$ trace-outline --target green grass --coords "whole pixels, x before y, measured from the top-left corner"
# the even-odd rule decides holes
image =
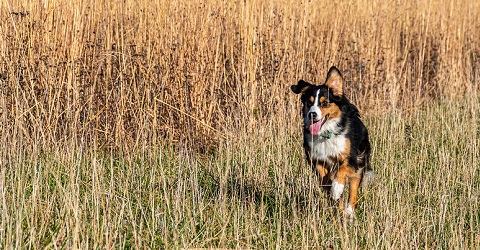
[[[445,1],[415,0],[403,1],[265,1],[147,1],[54,1],[4,0],[0,5],[0,249],[179,248],[195,247],[258,248],[414,249],[419,248],[480,249],[478,200],[479,186],[479,109],[480,1],[457,0]],[[344,224],[336,206],[320,188],[303,156],[298,97],[288,89],[300,79],[320,84],[333,64],[343,72],[346,94],[358,107],[371,134],[373,167],[377,174],[377,182],[361,191],[356,222]]]
[[[25,153],[9,159],[1,174],[1,247],[30,248],[104,248],[164,248],[192,247],[261,248],[331,247],[338,248],[414,248],[475,249],[480,247],[480,222],[478,194],[480,190],[479,155],[479,108],[474,101],[436,101],[422,108],[404,112],[370,114],[364,118],[370,130],[373,149],[372,161],[377,177],[375,184],[361,190],[356,222],[349,224],[344,222],[335,205],[330,202],[304,160],[299,127],[266,127],[264,132],[239,132],[239,136],[220,141],[216,150],[209,155],[193,153],[184,148],[165,145],[129,156],[102,155],[77,148],[69,151],[72,155],[60,148],[44,153]]]

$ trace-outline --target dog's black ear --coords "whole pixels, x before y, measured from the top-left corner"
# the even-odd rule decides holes
[[[291,89],[295,94],[299,94],[302,93],[302,94],[309,88],[314,85],[302,80],[300,80],[297,85],[293,85],[292,84]]]
[[[334,95],[339,96],[339,97],[343,96],[343,79],[342,75],[338,69],[334,66],[332,66],[329,71],[327,75],[327,78],[325,83],[328,88],[332,89]]]

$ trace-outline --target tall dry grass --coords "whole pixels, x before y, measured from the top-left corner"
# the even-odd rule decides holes
[[[480,3],[476,1],[391,1],[387,2],[259,1],[80,1],[0,1],[0,138],[1,142],[0,203],[0,246],[7,248],[230,247],[272,248],[277,247],[392,248],[478,248],[480,244],[478,206],[479,179],[478,166],[479,139],[478,106],[480,35]],[[304,163],[300,142],[298,99],[289,92],[289,86],[301,78],[321,84],[330,65],[337,65],[345,75],[347,96],[359,106],[372,135],[374,167],[379,177],[375,186],[363,192],[354,225],[344,225]]]
[[[11,134],[12,141],[22,141],[29,145],[88,144],[96,148],[139,149],[166,139],[179,140],[202,139],[202,144],[236,129],[252,128],[291,108],[293,98],[288,95],[288,86],[302,77],[320,83],[328,66],[336,65],[343,70],[351,98],[363,109],[376,109],[414,107],[435,96],[462,94],[478,88],[479,23],[476,18],[480,7],[476,1],[413,1],[405,3],[401,1],[371,3],[350,1],[340,3],[317,1],[301,2],[229,1],[219,3],[215,1],[197,2],[106,1],[102,3],[63,1],[3,1],[1,6],[2,100],[3,134]]]

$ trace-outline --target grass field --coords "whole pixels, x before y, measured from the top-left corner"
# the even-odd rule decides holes
[[[103,1],[5,1],[0,5],[0,249],[20,249],[217,248],[287,249],[291,248],[344,249],[480,249],[480,116],[479,98],[480,64],[480,1],[400,1],[376,2],[347,0],[343,2],[309,1]],[[377,176],[376,182],[361,190],[355,222],[347,223],[319,186],[304,158],[298,96],[291,93],[289,87],[300,79],[321,83],[331,65],[336,65],[344,74],[346,95],[357,105],[370,132],[372,147],[372,164]]]

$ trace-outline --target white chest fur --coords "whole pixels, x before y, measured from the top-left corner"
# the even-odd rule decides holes
[[[308,142],[309,146],[312,151],[311,154],[312,158],[319,160],[326,160],[330,157],[334,157],[340,154],[345,151],[345,148],[347,143],[347,139],[345,135],[336,135],[329,139],[324,138],[320,136],[315,136]]]
[[[328,139],[318,135],[308,138],[308,145],[311,150],[311,158],[319,160],[328,160],[329,157],[335,157],[344,152],[347,145],[347,141],[346,132],[342,132],[342,128],[338,125],[341,119],[337,118],[328,121],[325,123],[320,134],[325,133],[322,131],[329,131],[334,135]]]

